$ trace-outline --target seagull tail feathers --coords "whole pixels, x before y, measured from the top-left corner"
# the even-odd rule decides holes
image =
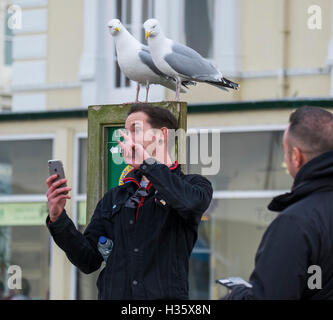
[[[183,86],[188,89],[188,86],[196,86],[197,83],[193,81],[184,81],[182,82],[182,86]]]
[[[205,82],[215,86],[223,90],[229,91],[227,89],[227,88],[237,90],[239,90],[240,86],[240,85],[226,78],[222,77],[220,81],[205,81]]]

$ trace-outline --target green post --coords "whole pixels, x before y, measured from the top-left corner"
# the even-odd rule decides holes
[[[87,174],[87,200],[86,213],[87,217],[86,221],[89,222],[96,206],[99,200],[101,199],[105,192],[119,184],[121,176],[126,174],[128,167],[125,163],[119,164],[115,163],[115,156],[119,160],[120,150],[116,141],[112,141],[112,137],[116,130],[124,127],[128,112],[131,106],[130,104],[122,104],[118,105],[97,105],[88,107],[88,141]],[[178,121],[178,126],[186,132],[187,126],[187,102],[160,102],[158,103],[150,103],[154,106],[157,106],[169,109],[175,116]],[[185,135],[180,135],[177,140],[176,149],[176,159],[181,159],[182,166],[182,170],[185,171],[184,159],[186,159],[186,139]]]

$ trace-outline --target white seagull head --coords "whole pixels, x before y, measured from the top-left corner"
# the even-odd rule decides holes
[[[148,39],[150,37],[154,37],[161,33],[161,30],[159,22],[157,19],[149,19],[144,23],[145,35],[146,39]]]
[[[115,36],[122,30],[123,26],[120,20],[118,19],[113,19],[108,22],[108,25],[111,36]]]

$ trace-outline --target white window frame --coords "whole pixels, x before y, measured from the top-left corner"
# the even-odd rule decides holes
[[[87,139],[88,137],[87,132],[79,132],[74,135],[74,149],[73,164],[74,172],[72,190],[72,220],[77,230],[79,226],[78,223],[78,212],[77,214],[78,206],[78,202],[86,201],[86,194],[81,194],[78,192],[79,188],[79,167],[80,145],[80,139]],[[77,295],[76,288],[78,279],[77,276],[77,272],[78,268],[71,263],[70,274],[70,300],[77,300]]]
[[[242,23],[241,18],[242,4],[242,0],[215,0],[215,14],[218,13],[218,19],[216,19],[217,14],[215,16],[213,30],[220,30],[220,32],[214,32],[214,46],[213,44],[214,55],[213,53],[214,61],[220,69],[224,76],[229,77],[233,77],[238,76],[241,69],[241,61],[242,57],[241,50],[241,29]]]
[[[75,134],[74,139],[74,154],[73,161],[74,175],[73,179],[72,196],[73,200],[72,213],[73,221],[76,227],[78,226],[77,221],[77,202],[84,201],[86,201],[86,194],[81,194],[78,192],[79,188],[79,161],[80,149],[79,151],[80,143],[80,139],[87,139],[89,135],[85,132],[80,132]]]

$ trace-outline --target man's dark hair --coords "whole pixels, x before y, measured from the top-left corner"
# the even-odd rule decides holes
[[[130,111],[129,109],[128,115],[129,115],[136,112],[141,112],[145,113],[148,117],[148,121],[152,128],[157,129],[161,129],[159,128],[165,127],[169,129],[173,129],[177,130],[178,128],[178,124],[177,120],[173,114],[167,109],[149,104],[142,104],[138,103],[131,106]]]
[[[289,121],[290,123],[288,132],[289,140],[289,145],[293,146],[297,146],[305,153],[309,154],[310,159],[329,151],[333,151],[333,114],[321,108],[317,107],[306,106],[298,109],[291,114]]]

